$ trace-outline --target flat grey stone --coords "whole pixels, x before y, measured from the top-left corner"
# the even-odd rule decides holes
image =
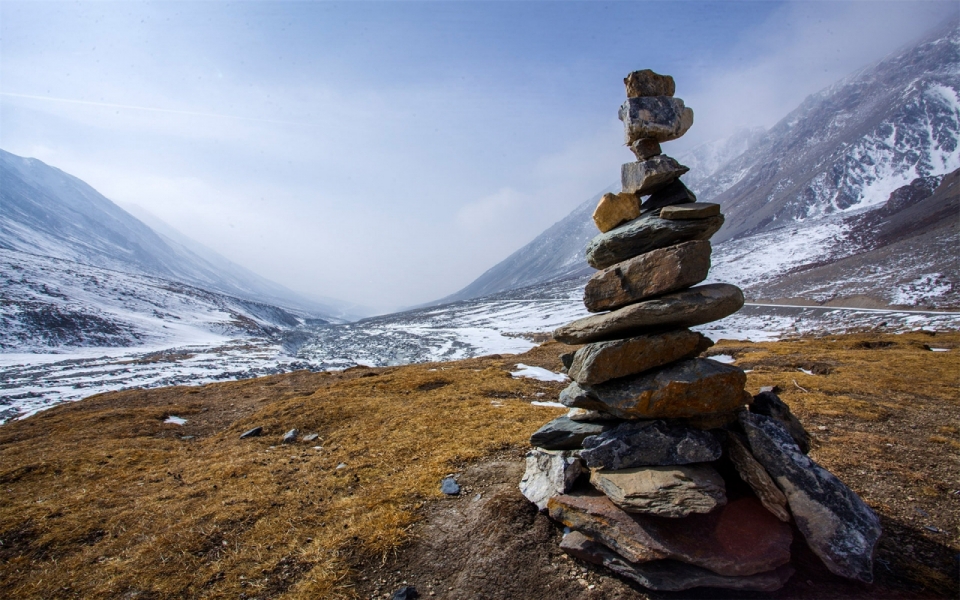
[[[783,425],[774,418],[741,410],[740,422],[746,432],[752,454],[763,466],[784,493],[793,516],[808,545],[821,559],[830,571],[841,576],[870,583],[873,579],[873,555],[876,544],[882,532],[878,517],[859,497],[835,476],[803,454]]]
[[[636,374],[685,358],[692,358],[712,346],[713,342],[701,334],[687,329],[678,329],[663,333],[643,335],[624,339],[587,344],[576,352],[568,370],[570,378],[581,384],[594,385],[615,379]]]
[[[584,305],[591,312],[613,310],[646,299],[692,286],[706,279],[711,263],[711,244],[707,241],[689,241],[647,252],[606,268],[594,274],[584,287]]]
[[[453,477],[447,477],[441,481],[440,491],[447,495],[459,495],[461,488]]]
[[[713,203],[688,203],[663,207],[659,214],[661,218],[667,219],[678,220],[701,219],[720,215],[720,205]]]
[[[675,560],[665,559],[639,563],[630,562],[605,546],[577,531],[573,531],[563,537],[560,547],[570,555],[583,561],[604,566],[620,576],[635,582],[648,589],[660,591],[681,591],[699,587],[771,592],[780,589],[794,573],[794,569],[789,565],[784,565],[773,570],[746,576],[721,576],[707,569],[691,565]]]
[[[695,220],[672,220],[660,218],[654,211],[646,214],[595,237],[588,243],[585,252],[587,262],[596,269],[603,269],[650,251],[692,240],[707,240],[723,225],[724,219],[723,215]]]
[[[530,442],[532,446],[548,450],[565,450],[580,449],[583,438],[601,433],[613,427],[614,423],[606,422],[585,422],[573,421],[565,416],[561,416],[547,423],[531,435]]]
[[[576,480],[583,471],[582,461],[570,451],[550,451],[539,449],[533,449],[526,454],[526,468],[525,473],[519,485],[521,493],[541,510],[545,510],[550,498],[567,492],[571,490]]]
[[[611,430],[586,438],[580,455],[590,469],[620,470],[643,466],[665,466],[711,462],[719,459],[722,454],[722,446],[712,433],[661,420],[649,421],[637,421],[624,423]]]
[[[689,170],[689,168],[680,164],[674,159],[666,155],[661,154],[642,161],[624,163],[621,168],[621,179],[622,193],[631,193],[641,197],[650,194],[672,182]]]
[[[618,506],[627,512],[648,514],[668,518],[681,518],[696,513],[707,513],[727,503],[724,480],[716,470],[708,464],[702,464],[640,467],[620,470],[592,470],[590,480],[592,484]]]
[[[668,96],[647,96],[643,97],[628,98],[621,106],[618,115],[625,127],[625,142],[628,146],[638,139],[647,138],[662,142],[673,140],[682,136],[692,126],[694,118],[692,109],[686,107],[681,99]]]
[[[564,406],[605,411],[619,418],[632,419],[688,418],[733,411],[749,401],[750,396],[743,390],[747,377],[740,368],[701,358],[678,361],[637,375],[613,380],[595,385],[582,385],[574,381],[561,392],[559,399]]]
[[[317,440],[319,436],[317,433],[313,433],[305,436],[302,439],[303,442],[311,442]]]
[[[247,431],[240,435],[240,439],[245,439],[253,437],[256,437],[261,435],[263,431],[263,427],[256,427]]]
[[[556,329],[552,334],[555,339],[566,344],[579,344],[630,337],[674,328],[689,327],[719,320],[734,313],[743,306],[744,298],[741,289],[729,284],[709,284],[690,288],[626,306],[611,312],[585,317]]]

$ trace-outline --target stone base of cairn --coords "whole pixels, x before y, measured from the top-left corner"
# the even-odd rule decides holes
[[[866,582],[872,581],[873,550],[881,532],[877,516],[852,490],[806,455],[810,440],[802,425],[773,391],[752,396],[745,391],[746,374],[737,367],[697,356],[713,343],[688,327],[719,320],[739,310],[744,300],[741,290],[730,284],[697,285],[708,277],[711,248],[708,239],[724,224],[719,205],[699,202],[678,178],[689,170],[661,152],[660,143],[681,137],[693,123],[693,112],[674,96],[674,79],[645,70],[632,73],[625,79],[628,99],[620,108],[627,144],[639,160],[622,165],[622,193],[603,196],[593,217],[601,233],[586,247],[587,261],[599,271],[586,283],[584,303],[595,314],[559,328],[553,336],[562,343],[586,345],[562,358],[572,381],[559,398],[571,411],[534,432],[520,491],[542,510],[571,529],[562,542],[563,550],[583,560],[604,565],[621,576],[654,590],[681,590],[698,587],[770,591],[781,588],[793,573],[790,548],[796,530],[833,573]]]

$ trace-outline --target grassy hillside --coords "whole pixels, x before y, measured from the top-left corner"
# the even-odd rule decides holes
[[[168,597],[329,598],[383,595],[408,577],[403,562],[443,502],[468,503],[479,498],[471,488],[456,501],[442,500],[438,484],[443,477],[482,464],[515,464],[521,460],[531,432],[564,410],[530,405],[531,400],[553,400],[564,384],[512,378],[508,372],[519,362],[560,370],[558,355],[569,347],[550,342],[522,355],[377,369],[356,368],[340,373],[297,373],[230,383],[103,394],[0,427],[0,596],[14,598],[164,598]],[[960,549],[960,333],[867,334],[767,343],[722,343],[709,352],[731,354],[748,373],[748,390],[774,384],[818,441],[811,455],[852,487],[881,515],[886,533],[878,551],[877,587],[900,595],[957,596],[955,555]],[[580,590],[564,571],[543,575],[556,597],[616,597],[602,570],[589,568],[597,586]],[[489,590],[450,590],[438,577],[428,584],[442,597],[514,596]],[[315,442],[280,445],[281,435],[291,428],[320,435]],[[257,425],[265,429],[263,437],[241,440],[240,433]],[[525,569],[521,557],[499,562],[506,571]],[[170,414],[188,419],[185,425],[164,424]],[[788,587],[782,594],[804,596],[799,587]],[[549,529],[533,511],[529,520]],[[639,591],[624,588],[629,597],[643,597]]]

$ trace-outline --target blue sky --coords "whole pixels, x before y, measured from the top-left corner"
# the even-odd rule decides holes
[[[669,154],[727,135],[740,125],[772,125],[808,95],[896,49],[958,11],[956,2],[348,2],[93,2],[0,2],[0,148],[37,158],[80,177],[120,204],[136,204],[233,260],[300,292],[340,298],[385,310],[432,300],[456,291],[618,178],[620,163],[630,161],[615,114],[623,98],[622,78],[631,70],[647,67],[676,77],[678,94],[695,110],[696,124],[685,138],[664,146]]]

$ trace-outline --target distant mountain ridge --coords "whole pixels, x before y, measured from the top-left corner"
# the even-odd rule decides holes
[[[208,250],[202,255],[184,244],[155,231],[81,180],[36,159],[22,157],[0,150],[0,238],[0,248],[72,261],[92,266],[128,273],[158,277],[257,302],[265,302],[334,319],[342,310],[337,306],[313,301],[247,270]]]

